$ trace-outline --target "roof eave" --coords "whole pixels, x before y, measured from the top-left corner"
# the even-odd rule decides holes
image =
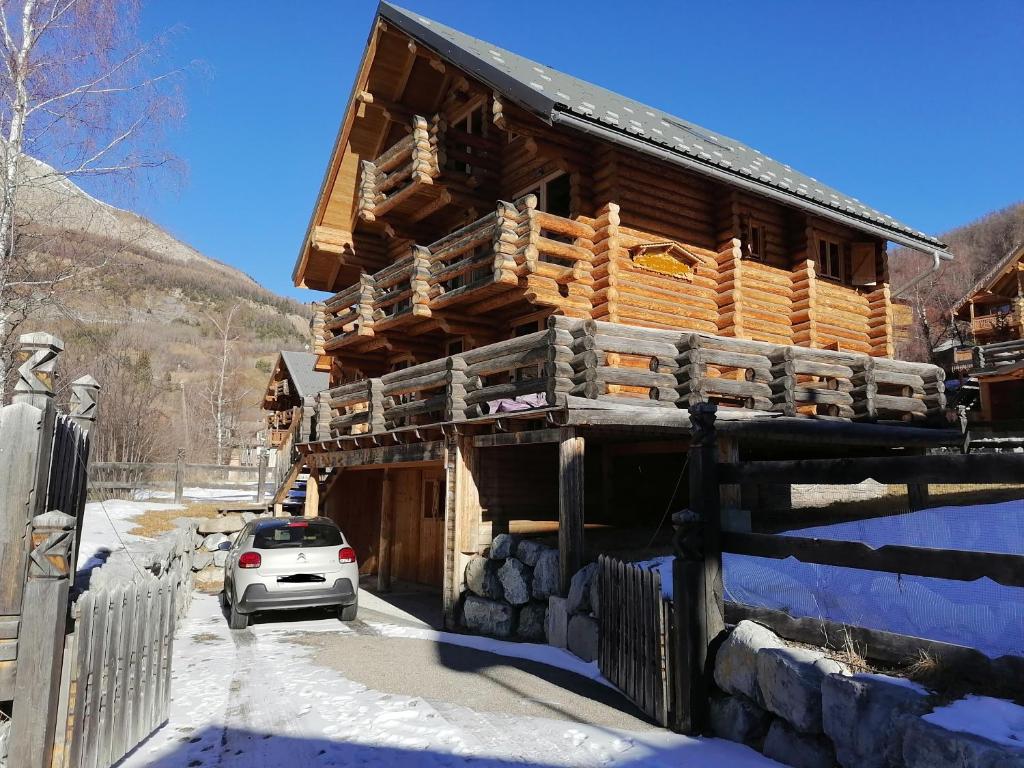
[[[846,214],[812,200],[789,194],[772,186],[699,160],[636,136],[622,132],[566,111],[556,110],[551,114],[552,123],[563,125],[656,157],[704,175],[747,190],[782,203],[875,235],[891,242],[946,260],[955,258],[942,243],[934,243],[867,221],[860,217]]]

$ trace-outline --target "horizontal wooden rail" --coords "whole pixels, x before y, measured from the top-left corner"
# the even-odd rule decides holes
[[[966,482],[980,484],[1003,483],[1017,481],[1024,483],[1024,454],[945,454],[922,456],[894,456],[866,458],[819,459],[746,462],[742,464],[724,464],[719,467],[720,482],[729,484],[752,483],[785,484],[856,484],[869,479],[888,484]]]
[[[793,557],[801,562],[899,574],[964,581],[973,581],[986,577],[1005,586],[1024,587],[1024,556],[989,552],[980,552],[895,545],[886,545],[875,549],[861,542],[831,540],[755,533],[723,532],[721,538],[723,552],[778,559]]]
[[[727,623],[736,624],[744,620],[750,620],[768,627],[786,640],[840,650],[849,642],[867,659],[889,665],[899,665],[916,662],[924,652],[964,682],[977,682],[987,688],[1003,688],[1024,677],[1024,657],[1008,656],[991,659],[977,650],[968,647],[811,617],[794,617],[783,611],[773,609],[725,602],[725,615]]]

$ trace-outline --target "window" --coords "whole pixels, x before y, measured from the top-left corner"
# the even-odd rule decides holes
[[[480,106],[469,111],[464,117],[454,121],[453,127],[471,136],[487,136],[487,123],[484,112],[484,107]],[[462,160],[451,160],[447,163],[449,168],[471,175],[474,170],[470,163]],[[458,144],[455,148],[457,152],[470,156],[474,154],[473,146]]]
[[[255,534],[254,549],[300,548],[307,547],[339,546],[343,543],[340,531],[332,524],[312,521],[290,522],[281,521],[260,527]]]
[[[442,482],[437,479],[425,479],[423,483],[423,519],[439,519],[443,518]]]
[[[824,238],[818,238],[818,272],[820,276],[837,280],[842,280],[842,247],[839,242]]]
[[[523,191],[515,196],[517,199],[529,194],[536,195],[538,202],[537,208],[542,211],[566,218],[570,218],[571,210],[571,184],[570,175],[560,171],[542,180],[535,185]]]
[[[750,259],[760,261],[766,261],[766,235],[764,226],[756,223],[748,223],[747,234],[745,245],[745,256]]]
[[[464,343],[463,339],[459,338],[447,342],[446,347],[446,356],[458,355],[464,351]]]

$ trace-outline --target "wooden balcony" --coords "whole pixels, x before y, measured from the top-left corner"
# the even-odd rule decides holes
[[[946,423],[943,371],[938,366],[702,334],[660,330],[552,316],[546,330],[334,388],[319,396],[331,410],[330,434],[319,433],[319,440],[388,433],[490,418],[514,417],[533,412],[586,408],[620,409],[653,408],[677,411],[702,402],[717,402],[722,408],[756,412],[751,415],[885,422]]]
[[[500,292],[519,288],[523,300],[537,305],[560,307],[568,314],[589,310],[589,302],[575,294],[580,279],[588,273],[592,265],[594,229],[589,223],[567,219],[536,210],[536,198],[530,195],[514,203],[499,202],[495,211],[426,246],[415,245],[409,254],[377,273],[361,275],[360,281],[325,301],[325,352],[347,348],[349,352],[366,351],[378,344],[370,339],[397,329],[408,330],[411,324],[455,308],[472,313],[483,310],[481,303]]]
[[[1021,324],[1014,312],[975,316],[971,321],[971,330],[977,336],[996,336],[1005,334],[1006,338],[1018,338],[1021,333]]]
[[[375,159],[360,163],[357,204],[358,215],[363,221],[372,222],[383,219],[410,224],[423,220],[440,210],[460,196],[464,199],[475,197],[474,190],[496,185],[500,168],[500,144],[496,138],[473,135],[457,128],[448,126],[440,114],[430,117],[412,116],[411,131]]]

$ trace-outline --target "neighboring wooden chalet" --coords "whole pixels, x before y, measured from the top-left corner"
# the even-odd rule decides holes
[[[710,401],[720,404],[727,458],[789,438],[835,446],[846,440],[877,448],[941,443],[950,433],[916,427],[943,422],[943,372],[935,366],[895,361],[887,243],[894,242],[942,259],[952,258],[942,243],[733,139],[566,75],[412,13],[381,4],[295,270],[295,284],[333,294],[325,303],[323,353],[330,358],[330,431],[299,447],[325,512],[339,520],[360,551],[360,563],[386,585],[392,577],[443,586],[449,617],[456,603],[464,558],[503,530],[558,535],[564,582],[584,556],[583,532],[655,526],[672,498],[690,431],[687,406]]]
[[[329,377],[326,372],[314,370],[317,360],[317,354],[303,352],[281,351],[275,363],[263,399],[262,408],[267,411],[268,445],[273,448],[279,447],[290,434],[296,415],[303,406],[307,398],[312,398],[329,387]]]
[[[954,372],[977,379],[980,399],[980,412],[972,415],[972,421],[976,426],[1000,431],[1011,430],[1024,433],[1024,242],[1013,248],[979,279],[971,289],[952,309],[953,321],[969,328],[970,338],[974,345],[961,347],[954,351]]]
[[[952,309],[955,320],[969,325],[971,334],[978,345],[1024,338],[1024,243],[1021,243],[999,260]]]

